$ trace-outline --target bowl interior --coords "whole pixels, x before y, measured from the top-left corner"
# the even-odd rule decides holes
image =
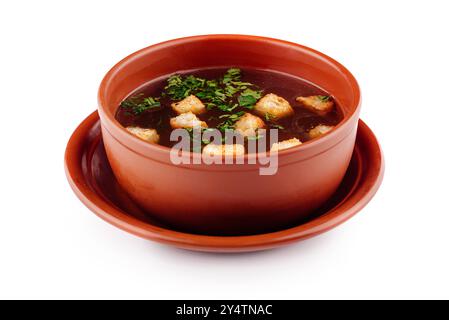
[[[133,54],[124,59],[111,69],[104,79],[100,87],[99,96],[100,107],[109,118],[113,118],[117,107],[122,100],[132,92],[150,80],[185,70],[203,68],[237,66],[243,68],[253,68],[277,71],[296,76],[313,83],[327,91],[336,98],[342,109],[345,118],[349,117],[356,111],[360,98],[360,92],[356,81],[349,71],[336,61],[312,49],[296,44],[280,40],[253,36],[233,35],[211,35],[191,37],[173,40],[148,47]]]

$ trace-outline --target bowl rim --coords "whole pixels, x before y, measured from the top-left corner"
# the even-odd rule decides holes
[[[359,134],[362,133],[364,149],[359,152],[359,156],[369,158],[372,162],[359,168],[359,170],[366,170],[364,179],[360,181],[354,193],[340,205],[326,213],[304,224],[273,232],[252,235],[234,236],[219,236],[195,234],[174,230],[148,223],[129,215],[93,190],[89,185],[88,178],[82,171],[89,147],[92,143],[100,138],[100,133],[93,134],[94,129],[99,131],[99,117],[96,111],[82,121],[73,133],[68,142],[65,153],[64,164],[67,179],[74,192],[84,205],[100,218],[122,230],[144,239],[185,249],[197,251],[216,252],[246,252],[270,249],[313,237],[325,232],[339,225],[349,219],[365,207],[374,196],[382,183],[385,167],[385,159],[379,143],[376,137],[369,127],[361,120],[359,120]],[[349,199],[353,199],[348,208],[342,208]]]
[[[116,136],[109,127],[116,129],[132,140],[139,148],[165,155],[170,153],[171,148],[157,144],[152,144],[142,140],[127,131],[117,120],[114,114],[104,107],[105,95],[105,89],[109,83],[113,80],[115,75],[131,61],[161,48],[193,42],[221,39],[222,40],[246,40],[268,42],[283,46],[293,47],[308,52],[309,54],[317,56],[331,64],[342,72],[351,86],[355,100],[354,106],[331,131],[318,138],[304,142],[299,146],[278,151],[278,157],[285,156],[302,151],[306,152],[312,148],[317,148],[321,145],[327,145],[342,131],[359,115],[361,104],[361,92],[360,87],[356,79],[348,69],[336,60],[319,51],[300,44],[284,40],[262,36],[239,34],[204,34],[177,38],[157,43],[138,50],[130,54],[115,64],[106,74],[103,78],[100,84],[97,95],[99,115],[104,129],[108,131],[115,140],[128,148],[144,157],[148,157],[147,155],[129,146]],[[248,154],[239,157],[247,161],[259,157],[260,153]],[[346,138],[350,133],[348,133],[329,146],[325,150],[332,148]],[[188,156],[192,159],[201,155],[192,152],[188,152]]]

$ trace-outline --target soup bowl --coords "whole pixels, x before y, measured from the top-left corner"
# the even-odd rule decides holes
[[[98,96],[102,135],[108,159],[118,182],[136,203],[153,217],[178,230],[215,235],[229,235],[250,234],[278,230],[295,224],[309,217],[333,195],[344,177],[353,152],[361,103],[359,86],[351,73],[338,62],[319,52],[301,45],[276,39],[243,35],[205,35],[172,40],[147,47],[130,55],[119,62],[107,73],[101,83]],[[317,139],[306,142],[300,146],[280,151],[277,155],[277,172],[271,175],[261,175],[260,169],[267,166],[254,160],[257,154],[244,155],[244,164],[217,164],[193,163],[175,164],[170,157],[170,148],[145,142],[131,134],[115,119],[116,110],[123,99],[149,81],[186,70],[230,66],[268,70],[289,74],[310,82],[330,93],[340,106],[343,119],[332,131]],[[192,160],[196,154],[188,154]]]

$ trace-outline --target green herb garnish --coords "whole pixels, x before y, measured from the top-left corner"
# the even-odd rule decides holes
[[[218,129],[223,132],[227,130],[233,130],[235,123],[246,113],[243,111],[241,111],[234,114],[225,114],[220,116],[219,118],[226,119],[224,121],[217,125],[217,129]]]
[[[281,125],[277,124],[271,124],[270,126],[275,129],[277,129],[282,130],[286,128]]]
[[[192,75],[186,76],[188,77],[183,77],[179,75],[173,75],[168,78],[167,82],[167,86],[165,88],[165,94],[169,96],[173,100],[178,101],[176,100],[181,100],[185,98],[191,94],[195,94],[200,88],[204,87],[206,80],[201,78],[196,77]]]
[[[269,122],[277,117],[275,117],[275,116],[269,113],[266,113],[265,116],[265,120]]]
[[[173,75],[168,79],[164,94],[176,101],[181,100],[192,94],[198,97],[206,105],[207,109],[217,108],[224,112],[231,112],[239,106],[251,109],[261,96],[261,91],[248,89],[255,86],[250,83],[240,81],[241,77],[241,70],[237,68],[229,68],[220,80],[207,80],[190,75],[189,76]],[[240,94],[236,102],[235,94]]]
[[[328,102],[331,98],[330,96],[318,95],[318,97],[317,95],[318,99],[322,101],[323,102]]]
[[[120,105],[121,107],[125,109],[131,110],[134,115],[138,115],[150,109],[157,108],[161,107],[161,103],[159,102],[159,98],[148,97],[144,97],[143,94],[138,94],[125,99]]]
[[[167,97],[174,101],[179,101],[186,98],[190,95],[194,95],[204,103],[207,109],[217,109],[225,113],[229,113],[240,107],[247,109],[253,109],[257,101],[261,97],[262,93],[254,84],[241,81],[241,70],[237,68],[230,68],[224,74],[222,78],[212,80],[208,80],[191,75],[184,76],[176,74],[169,77],[161,97]],[[136,116],[148,110],[161,107],[160,97],[146,97],[142,94],[138,94],[130,97],[123,101],[120,106]],[[222,129],[233,126],[233,119],[229,117],[222,125]]]
[[[250,89],[246,89],[239,95],[238,99],[239,105],[246,108],[251,109],[253,109],[255,104],[256,104],[257,100],[261,98],[261,91],[258,91]]]
[[[238,68],[231,68],[229,69],[228,69],[223,77],[223,78],[222,82],[226,84],[231,82],[240,80],[241,76],[241,70]]]

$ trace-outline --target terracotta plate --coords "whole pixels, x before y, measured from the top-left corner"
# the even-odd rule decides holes
[[[290,228],[262,234],[239,236],[212,236],[196,234],[174,229],[160,223],[136,206],[117,183],[113,175],[106,157],[101,138],[99,118],[97,112],[94,112],[80,124],[73,134],[68,143],[65,156],[65,169],[70,184],[75,193],[86,206],[102,219],[124,230],[140,237],[186,249],[201,251],[222,252],[245,252],[269,249],[285,245],[312,237],[327,231],[346,221],[362,209],[372,198],[381,184],[384,168],[384,164],[381,149],[373,133],[364,122],[360,120],[355,150],[349,169],[340,187],[329,202],[315,213],[312,218],[307,221],[299,221]]]

